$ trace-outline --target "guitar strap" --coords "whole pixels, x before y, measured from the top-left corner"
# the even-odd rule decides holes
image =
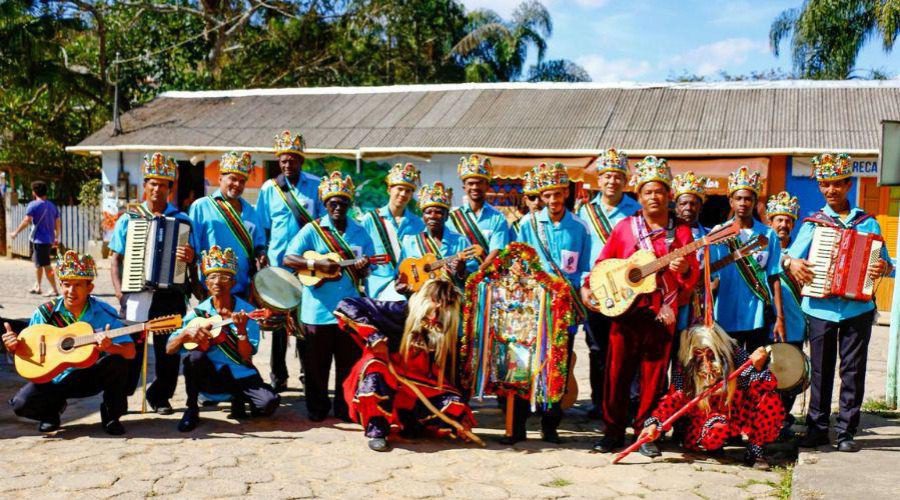
[[[400,252],[399,243],[395,228],[376,210],[369,211],[369,215],[372,219],[377,232],[385,250],[389,256],[392,266],[396,267],[397,263],[397,257]]]
[[[62,328],[76,321],[71,315],[65,315],[58,311],[55,310],[61,298],[56,298],[52,300],[40,305],[38,311],[42,318],[45,324],[47,324]]]
[[[430,253],[434,255],[439,260],[443,259],[442,253],[440,249],[440,245],[425,231],[417,236],[417,242],[420,248],[420,251],[422,255]]]
[[[603,244],[607,241],[612,230],[612,226],[607,216],[601,207],[593,203],[586,203],[585,205],[591,225]]]
[[[490,252],[488,242],[478,226],[469,213],[462,208],[458,208],[450,212],[450,219],[459,232],[465,236],[472,245],[480,245],[486,252]],[[483,263],[484,259],[480,256],[475,256],[479,263]]]
[[[532,216],[530,220],[539,244],[539,250],[544,254],[546,261],[550,263],[553,273],[559,277],[566,283],[573,301],[573,307],[576,317],[575,319],[576,323],[580,323],[587,317],[588,311],[581,299],[580,293],[575,288],[553,259],[546,242],[546,235],[542,227],[538,224],[536,216]]]
[[[309,213],[297,199],[284,174],[279,174],[275,180],[276,185],[279,189],[277,191],[285,204],[289,209],[301,229],[308,223],[312,221],[313,217]]]
[[[252,237],[250,235],[239,214],[235,211],[231,204],[223,199],[210,197],[214,205],[230,230],[239,243],[247,257],[252,262],[255,256]]]
[[[216,345],[222,351],[224,355],[237,364],[245,366],[252,367],[252,359],[244,360],[241,356],[238,347],[238,338],[233,323],[222,328],[223,341]],[[194,313],[199,317],[208,319],[213,316],[208,312],[195,308]]]
[[[357,258],[347,242],[340,234],[328,227],[324,227],[317,221],[312,221],[311,224],[330,252],[338,254],[344,260],[354,260]],[[364,280],[364,276],[358,271],[351,266],[342,267],[342,272],[346,274],[351,280],[356,290],[358,290],[361,296],[365,297]]]

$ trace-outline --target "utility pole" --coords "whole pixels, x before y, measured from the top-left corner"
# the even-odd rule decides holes
[[[896,410],[900,401],[900,385],[898,385],[898,372],[900,372],[900,279],[895,278],[892,302],[891,312],[887,366],[886,389],[886,402],[889,407]],[[895,256],[900,257],[900,231],[898,233]],[[895,270],[895,276],[899,276]]]

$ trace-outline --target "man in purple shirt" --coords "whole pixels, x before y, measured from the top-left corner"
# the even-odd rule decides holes
[[[46,183],[42,181],[34,181],[31,185],[34,200],[29,203],[26,208],[26,215],[18,227],[10,235],[11,239],[15,239],[26,227],[33,224],[30,240],[32,245],[32,259],[36,267],[36,283],[29,292],[33,294],[42,294],[41,285],[44,272],[46,272],[48,282],[53,290],[45,295],[54,297],[60,295],[53,275],[50,257],[50,250],[52,246],[58,244],[61,224],[59,211],[55,205],[47,199],[48,188]]]

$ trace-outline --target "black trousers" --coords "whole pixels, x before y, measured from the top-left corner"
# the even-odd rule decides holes
[[[529,400],[516,396],[514,400],[513,429],[513,434],[515,437],[524,438],[526,434],[526,426],[527,420],[532,414]],[[541,415],[541,426],[542,430],[547,431],[557,430],[561,422],[563,414],[562,409],[559,403],[555,403],[550,405],[545,409],[538,408],[536,413]]]
[[[586,324],[585,341],[589,349],[589,378],[591,393],[591,401],[596,409],[602,408],[603,392],[603,380],[606,356],[609,342],[610,319],[596,312],[589,312]]]
[[[160,336],[153,339],[153,348],[155,363],[155,378],[147,390],[147,399],[151,406],[159,406],[173,397],[177,384],[179,371],[180,357],[179,353],[171,354],[166,353],[166,336]],[[175,314],[185,316],[187,309],[184,294],[178,291],[170,290],[159,290],[154,293],[148,315],[149,319]],[[129,396],[134,394],[140,381],[144,352],[146,345],[142,334],[136,334],[131,336],[136,348],[136,357],[130,361],[127,375]]]
[[[811,366],[811,391],[807,421],[808,433],[824,433],[828,431],[830,419],[833,385],[837,356],[840,355],[839,371],[841,382],[839,402],[839,411],[834,428],[839,435],[843,433],[853,435],[857,432],[860,416],[860,408],[863,401],[868,347],[875,312],[871,311],[839,322],[831,322],[808,316]]]
[[[341,331],[336,324],[324,325],[306,325],[306,344],[301,354],[305,371],[305,383],[304,388],[308,413],[327,414],[332,406],[328,396],[328,383],[332,360],[334,360],[336,374],[334,392],[334,416],[345,420],[349,418],[347,403],[344,398],[342,385],[356,361],[360,359],[362,352],[351,336]]]
[[[771,343],[769,336],[769,329],[765,327],[756,329],[741,331],[732,331],[727,333],[738,343],[738,345],[746,350],[749,355],[751,353],[759,347],[765,346]]]
[[[9,402],[16,415],[39,421],[55,421],[65,406],[67,399],[89,397],[103,392],[103,412],[109,421],[118,419],[127,412],[126,376],[128,369],[128,361],[119,355],[106,355],[94,365],[88,368],[74,370],[58,383],[44,383],[38,384],[30,382],[21,388]]]
[[[289,344],[289,336],[285,328],[281,327],[273,330],[271,335],[272,341],[272,347],[270,355],[270,368],[271,366],[270,380],[274,386],[282,383],[286,383],[289,378],[289,374],[286,361]],[[303,381],[305,377],[305,371],[302,353],[305,347],[305,338],[296,338],[296,346],[300,360],[300,380]]]
[[[183,365],[187,397],[187,404],[188,409],[198,410],[198,398],[201,391],[206,393],[219,394],[226,393],[232,395],[232,403],[250,402],[252,415],[271,416],[279,406],[280,398],[269,385],[264,382],[258,372],[251,376],[238,379],[234,378],[230,369],[226,366],[217,370],[204,351],[194,350],[184,357]]]

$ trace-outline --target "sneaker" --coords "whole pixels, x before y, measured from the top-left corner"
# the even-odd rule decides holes
[[[603,453],[611,453],[620,448],[624,447],[625,442],[624,437],[616,438],[609,436],[605,436],[591,448],[594,452]]]
[[[372,450],[378,452],[385,452],[390,450],[390,446],[385,438],[371,438],[368,443],[368,447]]]
[[[171,415],[175,412],[168,400],[157,404],[150,403],[151,408],[159,415]]]
[[[855,441],[853,436],[849,434],[843,433],[837,437],[837,450],[841,452],[849,452],[851,453],[860,451],[861,448],[859,444]]]
[[[195,429],[200,422],[199,410],[195,409],[189,409],[185,411],[185,412],[177,426],[177,429],[181,432],[189,432]]]
[[[39,422],[38,427],[38,431],[42,433],[48,433],[56,431],[60,428],[60,422],[59,417],[55,419],[43,420]]]
[[[651,458],[662,456],[658,446],[653,442],[648,442],[641,445],[638,450],[641,455]]]
[[[116,436],[122,435],[126,433],[125,429],[118,419],[112,420],[102,423],[103,430],[108,434]]]

